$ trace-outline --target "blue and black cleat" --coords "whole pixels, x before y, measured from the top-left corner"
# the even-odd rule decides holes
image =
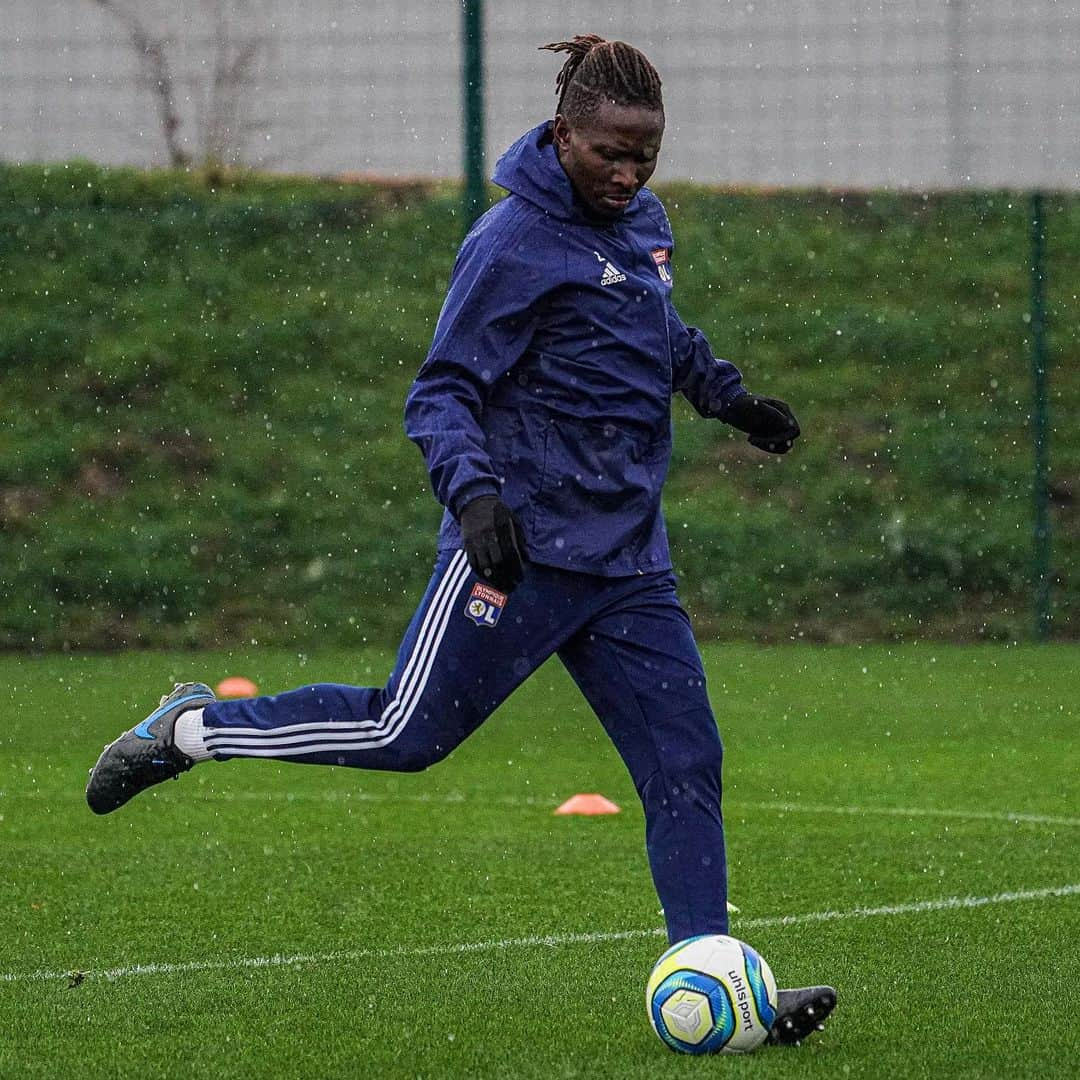
[[[159,708],[134,728],[125,732],[105,748],[90,773],[85,795],[91,810],[98,814],[107,814],[117,809],[142,790],[165,780],[174,779],[191,768],[194,761],[175,747],[173,735],[176,720],[185,710],[202,708],[216,700],[213,691],[203,683],[182,683],[175,686],[172,692],[162,697]]]
[[[780,1045],[796,1045],[815,1031],[823,1030],[825,1021],[835,1008],[837,1001],[836,989],[826,986],[815,986],[806,988],[778,990],[777,1011],[767,1042]]]

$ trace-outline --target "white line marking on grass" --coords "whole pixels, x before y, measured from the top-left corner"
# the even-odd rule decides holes
[[[462,955],[520,948],[565,946],[604,943],[664,935],[663,928],[610,932],[572,933],[428,946],[352,950],[313,954],[296,954],[173,963],[152,963],[81,972],[84,978],[113,980],[142,975],[163,975],[350,962],[432,956]],[[738,921],[737,930],[794,925],[802,923],[827,922],[977,908],[989,905],[1067,897],[1080,895],[1080,883],[1038,889],[1004,892],[982,897],[963,896],[841,911],[830,910],[792,915],[762,917]],[[39,971],[23,973],[0,973],[0,983],[36,982],[68,979],[72,972]]]
[[[557,800],[548,797],[501,794],[469,796],[462,792],[432,793],[341,791],[230,791],[206,790],[206,785],[197,784],[200,799],[207,801],[232,802],[302,802],[411,803],[435,805],[470,805],[493,804],[502,806],[554,808]],[[873,815],[906,818],[925,817],[1016,824],[1041,825],[1080,828],[1080,818],[1015,811],[986,811],[925,807],[852,806],[781,801],[749,801],[730,799],[723,804],[727,814],[740,809],[770,812],[847,816]],[[0,790],[0,799],[55,797],[44,790],[27,791]],[[182,795],[169,791],[169,798],[182,799]]]
[[[739,929],[790,925],[811,922],[823,922],[863,918],[892,916],[974,908],[998,904],[1075,896],[1080,895],[1080,883],[1062,886],[1006,892],[980,897],[952,897],[868,908],[858,908],[845,911],[828,911],[785,916],[775,916],[739,921]]]
[[[1080,818],[1056,816],[1012,811],[986,811],[939,808],[851,806],[823,804],[810,804],[782,801],[745,801],[734,799],[724,802],[725,812],[742,809],[796,813],[849,816],[874,815],[902,817],[938,817],[1019,824],[1054,825],[1066,827],[1080,827]],[[555,806],[553,800],[545,797],[498,794],[470,797],[461,792],[439,793],[366,792],[360,791],[258,792],[254,791],[214,792],[202,792],[202,799],[218,801],[257,801],[396,802],[408,802],[447,805],[461,805],[485,803],[522,807]]]
[[[857,816],[876,815],[903,817],[938,817],[968,820],[1026,824],[1053,825],[1068,827],[1080,827],[1080,818],[1066,817],[1008,811],[975,811],[934,808],[852,806],[782,802],[746,802],[738,800],[725,801],[725,809],[739,808],[809,814],[827,814]]]
[[[725,811],[743,809],[811,814],[832,814],[844,816],[860,816],[866,814],[901,817],[934,817],[1019,824],[1054,825],[1066,827],[1080,827],[1080,818],[1065,817],[1008,811],[975,811],[929,808],[850,806],[772,801],[750,802],[737,800],[725,801]],[[380,802],[408,802],[461,805],[476,802],[485,802],[514,806],[546,806],[551,804],[550,799],[530,796],[498,795],[486,796],[481,799],[471,798],[460,792],[442,794],[414,793],[369,793],[357,792],[291,792],[287,793],[231,792],[205,793],[204,798],[228,801],[241,800],[298,800]]]
[[[875,814],[889,818],[949,818],[959,821],[985,821],[1011,825],[1057,825],[1066,828],[1080,828],[1080,818],[1064,818],[1053,814],[1033,813],[1017,810],[954,810],[932,807],[835,806],[821,802],[749,801],[741,799],[725,799],[724,811],[751,810],[785,813],[833,814],[855,818],[864,814]],[[206,791],[202,785],[196,785],[201,799],[216,802],[416,802],[433,806],[461,806],[491,804],[510,807],[555,807],[557,799],[533,795],[466,795],[462,792],[239,792]],[[14,798],[52,798],[54,794],[43,791],[20,792],[0,791],[0,800]],[[169,792],[170,797],[182,798]]]

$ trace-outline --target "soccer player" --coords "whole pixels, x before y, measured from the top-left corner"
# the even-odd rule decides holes
[[[543,47],[569,54],[557,78],[557,115],[524,134],[499,160],[493,179],[510,194],[480,218],[462,244],[429,352],[406,399],[405,430],[421,449],[444,514],[433,575],[400,647],[395,668],[382,689],[319,683],[274,696],[220,702],[202,683],[180,684],[147,718],[106,747],[92,770],[86,794],[91,810],[108,814],[146,788],[206,761],[257,758],[397,771],[422,771],[447,756],[550,656],[557,655],[599,717],[631,774],[645,812],[647,853],[671,941],[728,930],[726,861],[721,806],[721,745],[691,624],[678,599],[661,509],[661,492],[671,452],[671,396],[681,392],[702,415],[734,425],[761,451],[783,455],[801,432],[791,409],[782,401],[749,393],[732,363],[716,358],[701,331],[684,325],[672,302],[675,267],[671,229],[661,201],[645,186],[656,166],[665,124],[660,77],[644,54],[626,43],[587,35]],[[772,1041],[795,1043],[820,1026],[837,1001],[830,986],[781,991]]]

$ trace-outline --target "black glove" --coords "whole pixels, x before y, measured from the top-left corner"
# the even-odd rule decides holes
[[[482,496],[469,502],[459,514],[467,560],[474,572],[483,580],[501,592],[510,593],[522,581],[527,560],[523,531],[513,512],[496,496]]]
[[[749,443],[759,449],[776,454],[786,453],[800,434],[800,427],[790,407],[780,400],[747,393],[735,399],[720,416],[723,421],[750,435]]]

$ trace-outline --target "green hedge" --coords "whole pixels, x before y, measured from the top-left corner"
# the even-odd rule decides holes
[[[253,640],[269,643],[396,641],[428,576],[438,516],[419,454],[401,433],[402,398],[430,340],[461,229],[458,191],[450,185],[372,185],[276,177],[109,170],[76,162],[65,166],[0,167],[0,647],[25,648],[204,645]],[[929,636],[1015,638],[1030,634],[1031,482],[1027,198],[1014,193],[923,195],[719,191],[676,185],[662,189],[676,229],[676,294],[683,317],[705,329],[718,353],[739,362],[749,386],[793,402],[806,436],[786,460],[757,455],[732,431],[676,406],[677,448],[665,504],[685,601],[704,636],[827,640]],[[1080,637],[1080,446],[1074,417],[1080,404],[1080,197],[1056,195],[1048,200],[1051,323],[1056,635]]]

